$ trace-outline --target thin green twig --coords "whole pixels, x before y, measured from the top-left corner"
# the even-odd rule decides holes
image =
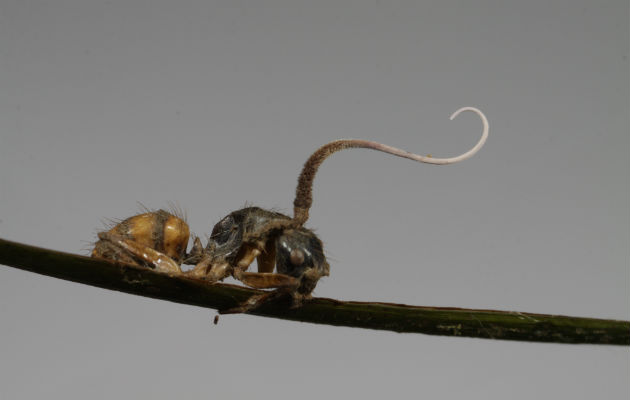
[[[624,345],[630,345],[630,322],[624,321],[489,310],[411,306],[399,304],[341,301],[323,298],[316,298],[297,309],[289,309],[288,302],[280,300],[257,309],[252,314],[269,317],[330,325],[439,335],[542,342]],[[185,277],[164,275],[149,269],[112,263],[77,255],[49,250],[0,239],[0,264],[66,280],[123,292],[180,303],[215,309],[227,309],[237,305],[259,291],[239,286],[224,284],[209,285],[205,282]]]

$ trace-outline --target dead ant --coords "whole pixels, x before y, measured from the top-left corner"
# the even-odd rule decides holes
[[[300,306],[304,300],[309,298],[320,278],[329,275],[329,266],[324,255],[322,242],[313,232],[302,225],[307,221],[312,203],[312,186],[317,170],[326,158],[338,151],[350,148],[364,148],[376,150],[424,163],[441,165],[457,163],[473,156],[485,143],[489,129],[487,118],[479,109],[464,106],[453,114],[451,120],[464,111],[472,111],[481,118],[483,125],[482,136],[476,145],[467,152],[453,158],[434,158],[430,156],[422,156],[376,142],[356,139],[342,139],[328,143],[313,153],[306,162],[299,177],[296,192],[293,217],[255,207],[248,207],[232,212],[214,226],[206,248],[197,237],[189,254],[185,253],[190,234],[188,226],[182,217],[163,210],[148,212],[131,217],[121,222],[108,231],[100,233],[91,256],[146,266],[167,274],[182,274],[214,283],[230,276],[253,288],[275,290],[254,296],[235,308],[220,311],[220,313],[238,313],[251,311],[270,300],[285,295],[291,296],[294,308]],[[246,271],[255,258],[259,272]],[[181,264],[195,265],[190,271],[182,272]]]

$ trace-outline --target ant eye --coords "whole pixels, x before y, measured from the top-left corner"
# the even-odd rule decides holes
[[[290,261],[293,265],[297,266],[301,265],[304,261],[305,260],[305,256],[303,251],[299,249],[293,249],[290,254],[290,258],[289,256]]]

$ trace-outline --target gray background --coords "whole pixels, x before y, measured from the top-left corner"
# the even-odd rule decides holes
[[[185,209],[193,232],[206,235],[222,216],[249,203],[290,212],[297,175],[303,162],[318,146],[341,137],[367,138],[437,157],[462,153],[476,142],[482,124],[469,112],[449,123],[448,116],[460,106],[479,106],[491,120],[491,138],[476,158],[451,167],[432,167],[365,150],[343,151],[324,164],[317,179],[310,223],[324,241],[333,271],[316,289],[316,295],[344,299],[403,302],[409,304],[500,309],[622,319],[629,319],[629,167],[628,1],[432,1],[422,2],[332,1],[0,1],[0,237],[86,255],[103,218],[123,218],[138,212],[137,201],[156,209],[175,202]],[[0,273],[0,399],[53,398],[304,398],[426,398],[430,399],[627,398],[629,369],[628,348],[520,343],[402,334],[304,324],[240,315],[223,317],[217,327],[212,324],[213,311],[102,290],[2,267]]]

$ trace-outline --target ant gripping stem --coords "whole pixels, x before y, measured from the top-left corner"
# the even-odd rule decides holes
[[[331,142],[321,147],[312,154],[306,162],[298,179],[298,185],[296,191],[296,197],[294,201],[294,212],[293,223],[300,225],[304,224],[308,218],[309,214],[309,210],[312,204],[312,186],[317,170],[324,160],[334,153],[341,150],[351,148],[366,148],[380,151],[419,162],[440,165],[453,164],[468,159],[481,149],[485,142],[488,136],[489,126],[487,118],[479,109],[472,107],[464,107],[452,114],[450,118],[451,120],[464,111],[471,111],[477,114],[481,118],[483,125],[483,131],[480,139],[475,146],[468,151],[458,156],[449,158],[435,158],[428,156],[423,156],[400,149],[376,142],[357,139],[342,139]]]

